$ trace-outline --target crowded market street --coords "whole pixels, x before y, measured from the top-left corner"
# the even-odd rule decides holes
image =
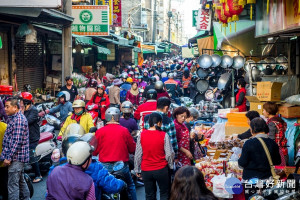
[[[300,1],[280,0],[63,0],[15,0],[11,1],[0,1],[0,200],[73,200],[77,199],[96,200],[289,200],[300,200],[300,37]]]

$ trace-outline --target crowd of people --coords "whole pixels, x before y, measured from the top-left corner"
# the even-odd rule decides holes
[[[143,66],[128,66],[122,69],[114,69],[115,74],[108,79],[102,72],[100,79],[90,78],[88,87],[85,92],[85,101],[78,99],[77,89],[72,83],[72,77],[66,77],[66,84],[57,95],[58,105],[48,110],[39,113],[33,104],[33,96],[28,92],[23,92],[21,98],[11,98],[6,100],[4,109],[7,116],[6,126],[2,134],[3,138],[0,158],[3,162],[0,167],[1,177],[1,194],[4,199],[30,199],[28,188],[24,179],[24,164],[29,162],[29,151],[35,149],[39,140],[39,132],[38,119],[46,114],[60,113],[60,119],[64,122],[56,139],[62,140],[62,150],[58,166],[52,166],[47,181],[47,190],[46,199],[101,199],[103,193],[113,193],[126,191],[128,198],[133,200],[137,199],[135,182],[132,177],[131,169],[135,172],[136,176],[142,179],[145,187],[145,199],[150,200],[156,199],[158,184],[160,200],[192,200],[217,199],[210,190],[206,189],[204,177],[200,170],[194,167],[195,161],[206,155],[197,144],[205,138],[191,129],[199,117],[199,112],[194,108],[189,108],[182,106],[179,98],[183,96],[193,98],[195,94],[195,69],[198,64],[194,62],[174,60],[172,63],[164,61],[158,62],[154,65],[146,62]],[[264,153],[264,149],[257,138],[261,138],[269,150],[275,165],[280,163],[284,165],[287,159],[286,142],[284,135],[286,124],[280,117],[276,116],[278,109],[276,104],[267,101],[263,108],[267,122],[261,118],[258,113],[250,111],[246,114],[250,127],[249,131],[237,137],[250,138],[244,145],[241,156],[238,162],[243,168],[243,179],[248,180],[254,177],[265,179],[271,176],[267,157]],[[238,108],[245,112],[244,80],[238,80],[239,90],[237,98]],[[103,126],[97,127],[97,131],[89,137],[80,137],[87,134],[96,125],[88,111],[97,110],[98,118],[103,121]],[[114,172],[115,165],[123,163],[121,170],[124,179],[120,180],[109,174]],[[81,131],[81,135],[74,133],[71,137],[63,137],[64,133],[69,130],[67,126],[80,126],[74,130]],[[42,181],[42,177],[37,162],[33,164],[36,178],[32,181],[36,183]],[[171,104],[175,102],[178,106],[171,114],[170,110]]]

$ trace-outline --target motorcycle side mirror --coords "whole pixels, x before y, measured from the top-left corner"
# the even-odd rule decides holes
[[[91,133],[95,133],[97,130],[97,128],[95,127],[91,127],[93,128],[90,128],[89,132]]]

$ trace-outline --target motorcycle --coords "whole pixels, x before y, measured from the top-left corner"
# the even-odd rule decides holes
[[[124,188],[118,193],[114,194],[110,194],[102,193],[102,195],[101,199],[106,200],[128,200],[128,197],[126,189]],[[123,172],[121,171],[125,166],[124,162],[122,161],[118,161],[120,162],[116,162],[113,167],[113,171],[109,173],[112,175],[116,178],[124,181],[125,183],[125,178]]]
[[[92,116],[94,124],[97,128],[98,129],[104,126],[104,122],[101,119],[101,102],[107,101],[106,100],[106,98],[101,98],[100,102],[97,104],[99,105],[95,104],[94,104],[87,106],[88,113]]]

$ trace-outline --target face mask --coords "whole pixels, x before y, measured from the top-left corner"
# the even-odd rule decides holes
[[[83,110],[78,113],[75,112],[76,115],[79,116],[83,114]]]

